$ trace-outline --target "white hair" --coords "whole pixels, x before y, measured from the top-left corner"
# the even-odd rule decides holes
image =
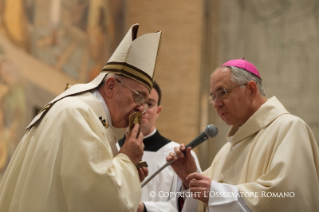
[[[231,80],[237,84],[245,84],[249,82],[250,81],[254,81],[256,82],[259,93],[263,96],[267,96],[266,95],[265,91],[262,85],[262,81],[260,78],[253,74],[243,69],[237,67],[231,66],[225,66],[228,67],[231,71],[232,75],[232,79]]]
[[[104,84],[108,78],[114,77],[115,78],[119,78],[119,75],[112,73],[108,73],[104,78],[97,88],[101,87],[103,84],[104,86]]]
[[[108,78],[114,77],[115,79],[117,75],[113,73],[108,73],[103,80],[104,83]]]

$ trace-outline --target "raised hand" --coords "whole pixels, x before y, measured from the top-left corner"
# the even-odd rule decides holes
[[[135,124],[134,128],[132,130],[130,135],[127,135],[126,139],[123,146],[121,148],[119,152],[120,153],[126,154],[130,159],[134,165],[137,165],[142,158],[144,152],[143,149],[144,149],[143,142],[143,135],[141,132],[138,134],[139,128],[139,124]]]
[[[175,172],[181,179],[185,187],[188,188],[189,184],[189,180],[186,179],[188,175],[192,173],[197,171],[197,168],[196,163],[192,155],[191,154],[191,146],[187,148],[185,156],[182,151],[185,151],[185,145],[181,143],[180,147],[176,147],[174,148],[174,152],[170,152],[166,159],[168,161],[174,160],[174,161],[171,165]]]

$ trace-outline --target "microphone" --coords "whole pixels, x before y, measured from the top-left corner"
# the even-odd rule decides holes
[[[209,138],[215,137],[218,133],[218,129],[215,125],[211,124],[207,126],[203,132],[187,145],[186,146],[184,151],[181,151],[185,154],[186,154],[186,150],[188,147],[192,147],[192,149],[194,148]]]
[[[189,146],[190,147],[194,148],[209,138],[215,137],[218,133],[218,129],[215,125],[211,124],[209,124],[201,134],[195,138],[195,139],[185,146],[185,151],[181,151],[185,154],[186,154],[186,150]],[[166,164],[165,164],[145,181],[142,183],[141,187],[143,187],[151,180],[160,172],[169,165],[173,163],[175,161],[173,160],[166,162]]]

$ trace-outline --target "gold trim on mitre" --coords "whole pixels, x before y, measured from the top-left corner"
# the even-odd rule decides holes
[[[153,81],[151,77],[147,74],[141,70],[135,67],[124,62],[109,62],[103,67],[102,71],[112,72],[115,73],[123,75],[139,82],[146,86],[149,90],[151,90],[153,86]]]

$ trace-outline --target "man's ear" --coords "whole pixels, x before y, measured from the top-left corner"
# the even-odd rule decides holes
[[[258,91],[258,89],[257,85],[255,81],[252,80],[248,82],[247,85],[248,89],[250,93],[250,95],[251,97],[255,97]]]
[[[116,85],[116,79],[114,77],[111,77],[107,78],[103,86],[102,85],[103,89],[102,87],[103,93],[108,97],[112,97],[114,93],[115,83]]]
[[[158,106],[157,109],[157,114],[160,114],[162,109],[162,106]]]

